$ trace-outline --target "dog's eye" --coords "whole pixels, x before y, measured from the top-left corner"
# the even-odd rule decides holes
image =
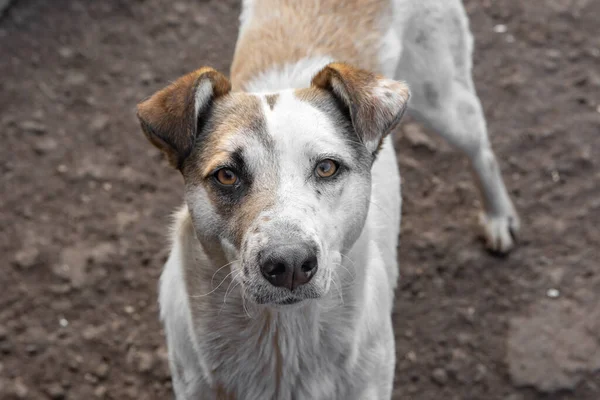
[[[231,170],[227,168],[221,168],[215,173],[215,177],[219,183],[225,186],[231,186],[235,184],[238,180],[238,178],[236,174]]]
[[[315,170],[317,175],[322,178],[328,178],[334,176],[338,169],[338,164],[334,161],[330,159],[326,159],[319,162]]]

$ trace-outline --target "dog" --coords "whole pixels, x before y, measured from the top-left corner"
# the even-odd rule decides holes
[[[482,228],[489,249],[503,253],[511,249],[520,224],[488,139],[484,115],[472,81],[472,38],[463,4],[458,0],[245,0],[242,5],[241,22],[230,78],[207,66],[182,77],[138,105],[138,115],[144,134],[183,175],[185,205],[175,214],[171,252],[161,276],[159,302],[166,335],[174,391],[177,399],[390,399],[394,382],[395,348],[391,314],[398,272],[397,249],[401,215],[400,179],[391,135],[406,110],[468,156],[483,199]]]

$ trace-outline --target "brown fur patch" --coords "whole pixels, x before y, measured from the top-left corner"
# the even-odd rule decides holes
[[[181,170],[183,162],[192,150],[196,133],[196,107],[195,100],[196,90],[203,81],[209,81],[212,87],[212,96],[209,100],[223,96],[231,90],[231,84],[223,75],[211,68],[203,67],[180,78],[170,85],[159,91],[145,101],[139,104],[137,114],[144,133],[150,141],[154,145],[166,154],[171,165]]]
[[[252,18],[238,41],[231,71],[231,78],[235,89],[242,89],[252,78],[273,67],[295,62],[305,57],[326,56],[371,70],[376,71],[380,68],[378,60],[380,40],[384,33],[381,28],[383,20],[389,13],[390,2],[383,0],[323,0],[319,1],[305,0],[256,0],[252,10]],[[273,9],[277,12],[275,19]]]
[[[236,210],[230,221],[230,225],[234,234],[236,245],[239,245],[242,241],[245,234],[260,213],[271,208],[274,202],[274,196],[272,191],[266,190],[257,191],[253,190],[236,209]]]
[[[236,400],[236,397],[237,398],[233,392],[227,390],[223,384],[219,383],[218,382],[215,386],[214,392],[215,394],[216,400]]]
[[[243,93],[232,93],[215,102],[210,118],[206,125],[202,140],[200,151],[192,155],[189,162],[184,171],[184,177],[188,180],[198,181],[205,178],[217,167],[229,159],[230,155],[227,144],[234,135],[245,135],[260,134],[263,129],[264,118],[259,97]]]
[[[331,102],[330,96],[327,91],[322,90],[318,90],[320,89],[312,87],[310,88],[304,88],[295,90],[294,93],[299,100],[308,102],[312,104],[322,104]]]
[[[269,94],[271,95],[266,95],[266,100],[271,110],[275,109],[274,108],[274,106],[279,96],[279,94]]]
[[[236,204],[224,203],[218,190],[210,180],[211,175],[215,169],[232,159],[231,149],[228,143],[234,135],[238,135],[256,138],[262,142],[268,143],[263,111],[259,97],[245,93],[238,92],[227,95],[215,102],[208,122],[204,129],[201,146],[191,154],[182,171],[186,182],[204,186],[212,203],[220,214],[227,219],[229,227],[237,245],[241,243],[244,235],[259,214],[273,203],[271,190],[256,190],[252,187]]]

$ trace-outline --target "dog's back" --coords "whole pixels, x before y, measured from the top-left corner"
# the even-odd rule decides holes
[[[235,87],[253,90],[263,74],[276,67],[302,68],[308,59],[323,59],[341,61],[372,71],[378,71],[381,65],[379,60],[382,38],[386,26],[385,19],[391,19],[392,5],[390,1],[382,0],[281,0],[250,0],[243,3],[240,33],[231,70],[231,77]],[[274,90],[283,88],[270,88]]]

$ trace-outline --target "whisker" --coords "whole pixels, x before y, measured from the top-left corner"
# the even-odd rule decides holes
[[[356,264],[351,258],[344,254],[340,252],[341,253],[339,253],[341,257],[344,257],[351,263],[355,270],[356,270]]]
[[[238,271],[232,271],[228,273],[219,284],[218,286],[213,289],[209,292],[205,294],[199,295],[192,295],[189,297],[194,298],[199,298],[207,296],[213,293],[218,290],[221,285],[226,281],[228,277]]]
[[[232,292],[235,288],[239,283],[240,282],[236,282],[235,276],[230,283],[226,291],[223,299],[223,303],[218,314],[219,316],[223,309],[226,304],[227,295],[228,295],[230,287],[231,288]],[[235,282],[234,286],[232,288],[231,285]],[[236,277],[238,276],[237,274]]]
[[[224,304],[226,303],[226,299],[228,295],[232,293],[235,288],[239,283],[234,277],[231,281],[225,293],[224,298]],[[236,277],[240,275],[242,273],[240,272]],[[231,286],[235,281],[235,283],[232,288],[232,286]],[[230,289],[231,287],[231,291],[230,293]]]
[[[211,287],[213,287],[213,284],[214,278],[218,272],[222,270],[224,268],[231,265],[236,262],[240,261],[239,259],[228,263],[217,269],[213,274],[211,278]]]
[[[336,284],[335,280],[333,276],[333,271],[329,269],[328,274],[327,285],[327,291],[329,291],[329,288],[332,283],[336,288],[342,304],[344,303],[343,297],[339,288]],[[327,303],[320,303],[320,308],[324,311],[329,311],[335,309],[338,305],[338,304],[332,294],[331,301],[331,305],[329,306],[324,305]]]
[[[380,211],[384,213],[386,217],[392,220],[392,218],[391,217],[383,207],[376,203],[371,199],[369,199],[369,203],[374,205],[378,207]]]
[[[332,264],[341,267],[347,271],[350,278],[351,278],[350,283],[354,281],[356,279],[356,275],[355,272],[350,271],[346,266],[340,263],[334,263]]]
[[[331,269],[330,278],[330,279],[337,291],[342,305],[346,304],[345,303],[343,296],[342,283],[338,283],[336,279],[336,277],[337,273],[336,273],[332,270]]]
[[[241,292],[242,298],[242,302],[243,308],[247,316],[251,319],[253,319],[253,318],[249,312],[247,307],[246,304],[246,300],[245,291],[243,287],[242,286]]]

